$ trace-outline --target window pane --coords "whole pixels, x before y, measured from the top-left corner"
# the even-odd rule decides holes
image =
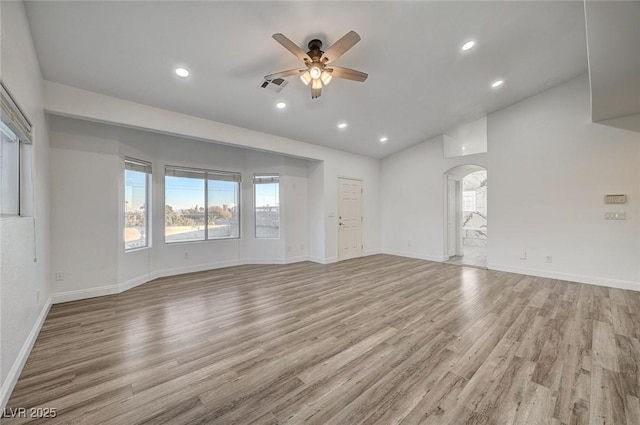
[[[10,130],[4,128],[1,132],[0,157],[0,215],[19,215],[19,187],[20,183],[19,176],[19,143],[15,137],[11,137]]]
[[[147,246],[147,178],[148,174],[141,172],[129,170],[125,170],[125,222],[124,231],[125,249],[133,249]]]
[[[467,212],[471,212],[476,211],[476,191],[464,191],[463,194],[463,211]]]
[[[165,176],[165,241],[168,243],[175,242],[204,240],[204,217],[205,207],[204,190],[205,180],[185,177]]]
[[[208,180],[208,239],[231,238],[239,238],[239,207],[238,203],[239,191],[239,183],[232,181]]]
[[[279,231],[280,227],[279,218],[279,183],[267,183],[254,184],[255,192],[255,226],[256,238],[279,238]]]

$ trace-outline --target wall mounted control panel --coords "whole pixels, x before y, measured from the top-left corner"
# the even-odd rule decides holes
[[[625,194],[608,194],[610,195],[605,195],[604,198],[605,204],[623,204],[627,202],[627,195]]]

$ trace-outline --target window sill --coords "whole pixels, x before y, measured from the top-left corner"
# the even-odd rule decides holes
[[[130,253],[137,252],[141,251],[148,250],[152,247],[150,246],[146,246],[144,247],[133,248],[129,249],[125,249],[125,254]]]

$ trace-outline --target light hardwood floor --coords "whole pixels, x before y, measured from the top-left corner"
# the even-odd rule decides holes
[[[49,424],[265,424],[288,423],[333,424],[640,424],[640,293],[383,255],[379,255],[328,265],[305,263],[282,266],[243,266],[159,279],[121,294],[53,306],[7,407],[57,407],[58,417],[38,422]],[[10,419],[2,424],[25,423],[25,419]]]

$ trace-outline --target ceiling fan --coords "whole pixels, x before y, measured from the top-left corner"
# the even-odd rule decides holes
[[[306,67],[288,70],[271,74],[263,78],[268,81],[298,74],[305,85],[311,85],[311,96],[313,100],[320,96],[322,87],[328,85],[333,77],[342,78],[362,82],[367,79],[368,74],[348,68],[337,66],[327,66],[332,62],[336,60],[362,39],[355,31],[350,31],[337,41],[325,51],[321,51],[322,43],[319,39],[312,39],[308,44],[309,52],[305,51],[281,33],[273,34],[273,38],[284,47],[304,62]]]

